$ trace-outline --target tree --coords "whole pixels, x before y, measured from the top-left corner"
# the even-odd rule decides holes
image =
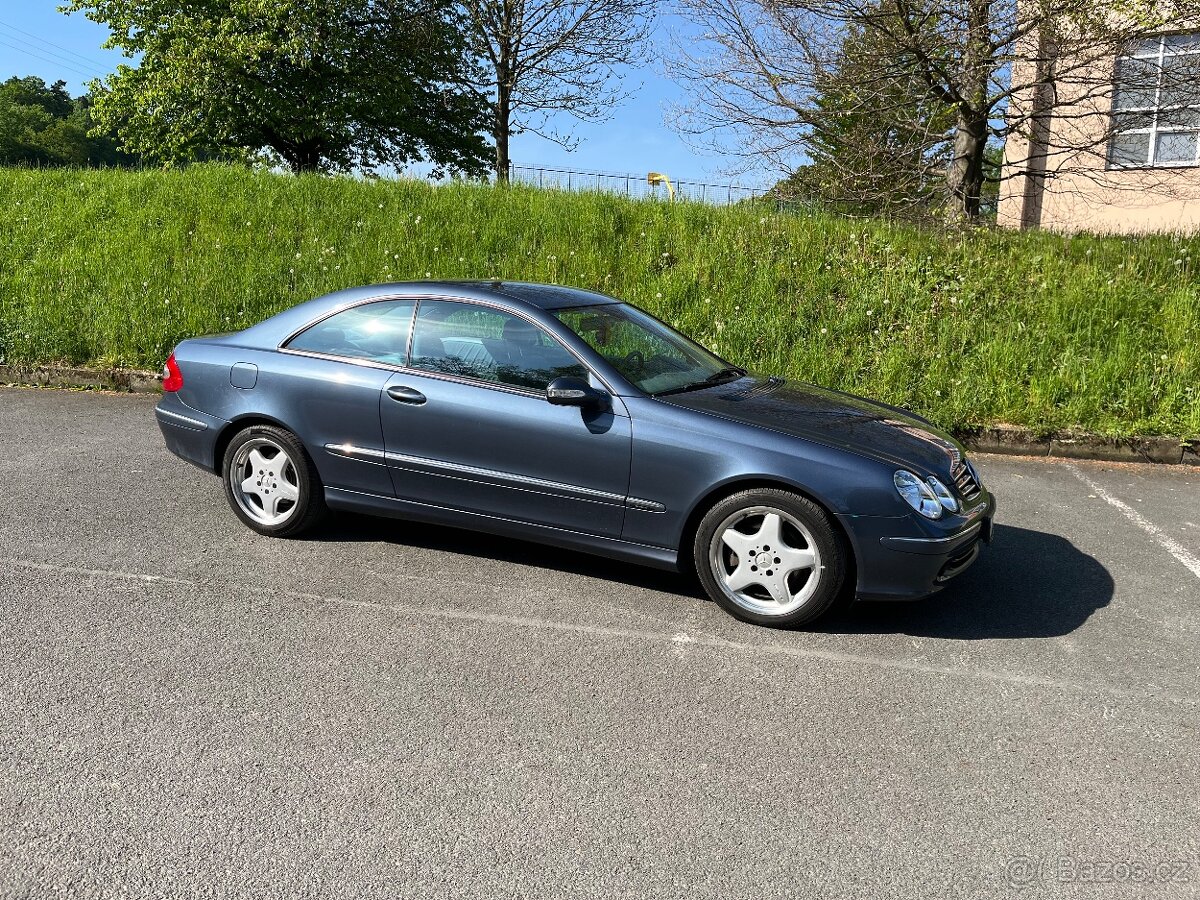
[[[883,52],[888,42],[878,33],[858,27],[849,30],[830,68],[814,80],[813,124],[806,148],[810,161],[778,189],[785,195],[790,188],[807,199],[851,214],[925,215],[940,202],[940,183],[948,152],[945,136],[953,114],[948,103],[928,97],[923,84],[913,76],[911,61],[893,46],[891,54]],[[892,60],[889,65],[878,65],[885,58]]]
[[[614,82],[620,68],[638,59],[652,24],[649,17],[656,4],[653,0],[462,0],[470,22],[474,49],[489,64],[489,86],[493,95],[492,133],[495,143],[495,174],[498,181],[508,181],[511,162],[509,148],[511,135],[530,131],[568,147],[570,139],[545,128],[548,115],[563,111],[581,120],[601,120],[623,94]]]
[[[95,126],[91,119],[91,101],[89,97],[71,98],[61,80],[48,86],[40,77],[12,77],[0,85],[0,165],[26,164],[42,166],[129,166],[137,163],[136,157],[120,152],[112,136],[101,132],[91,134]]]
[[[202,157],[280,161],[295,171],[337,171],[427,160],[438,170],[479,174],[486,166],[487,99],[472,83],[479,75],[449,0],[97,0],[70,0],[66,11],[80,11],[113,31],[107,45],[141,57],[138,67],[122,65],[112,77],[96,85],[95,115],[101,125],[115,128],[126,145],[154,160],[175,164]]]
[[[1056,105],[1055,86],[1069,84],[1072,108],[1082,109],[1081,99],[1098,99],[1111,92],[1112,60],[1141,35],[1195,18],[1200,9],[1198,0],[1178,0],[1168,5],[1149,0],[1125,0],[1098,11],[1092,0],[683,0],[687,15],[702,31],[701,50],[683,45],[673,71],[692,89],[693,102],[681,115],[681,127],[697,136],[732,127],[744,142],[744,153],[767,157],[787,169],[819,138],[831,115],[814,102],[848,35],[858,33],[878,39],[861,54],[858,71],[900,75],[919,87],[923,103],[943,104],[953,116],[944,132],[929,132],[929,148],[946,141],[950,150],[944,172],[946,203],[954,219],[969,220],[979,217],[987,172],[987,149],[1013,134],[1029,132]],[[886,109],[889,102],[878,78],[863,78],[860,101],[862,110]],[[1044,98],[1034,105],[1014,102],[1034,91]]]

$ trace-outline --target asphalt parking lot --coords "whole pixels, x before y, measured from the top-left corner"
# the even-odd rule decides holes
[[[0,897],[872,897],[1196,897],[1200,886],[1200,469],[978,456],[978,468],[1000,503],[995,544],[940,598],[909,605],[858,604],[818,633],[769,631],[733,621],[682,578],[512,541],[361,517],[338,518],[313,540],[267,540],[240,526],[227,507],[219,482],[165,452],[146,397],[0,389]]]

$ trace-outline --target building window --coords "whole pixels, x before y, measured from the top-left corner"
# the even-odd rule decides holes
[[[1131,54],[1117,59],[1114,79],[1113,128],[1108,147],[1108,166],[1115,168],[1200,165],[1200,33],[1157,36],[1139,41]]]

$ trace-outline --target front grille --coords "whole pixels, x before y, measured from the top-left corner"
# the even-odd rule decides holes
[[[980,496],[982,489],[970,465],[963,462],[953,471],[953,478],[959,494],[968,502],[972,502]]]

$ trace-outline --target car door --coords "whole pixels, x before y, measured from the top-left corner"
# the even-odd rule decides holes
[[[310,451],[326,486],[388,496],[394,491],[384,459],[384,444],[379,415],[379,398],[392,372],[404,362],[416,301],[411,299],[382,299],[344,309],[306,328],[287,341],[272,366],[261,374],[265,394],[273,398],[274,413],[300,436]]]
[[[572,353],[532,321],[498,308],[460,301],[421,300],[415,321],[408,370],[391,377],[380,399],[384,437],[395,493],[401,499],[602,536],[620,537],[631,457],[631,424],[618,397],[606,411],[551,405],[545,398],[545,385],[558,375],[590,376],[586,369]]]

